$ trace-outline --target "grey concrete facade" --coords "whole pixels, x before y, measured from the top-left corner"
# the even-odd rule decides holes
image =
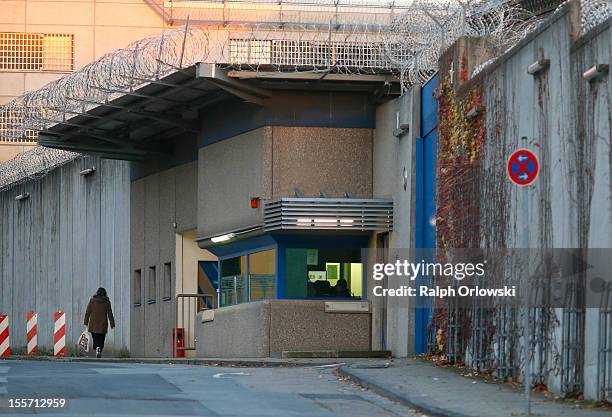
[[[263,211],[250,208],[249,202],[251,197],[258,197],[264,200],[283,197],[303,196],[316,197],[323,195],[339,197],[346,196],[372,198],[372,129],[266,126],[199,149],[198,194],[198,236],[208,236],[260,224],[263,219]]]
[[[612,96],[608,87],[608,76],[590,81],[583,78],[583,73],[597,63],[608,63],[612,57],[610,39],[610,19],[588,33],[580,33],[580,6],[578,2],[569,2],[539,28],[465,84],[455,82],[456,97],[465,97],[470,90],[479,89],[483,94],[486,133],[479,198],[481,244],[486,247],[531,248],[611,248],[611,191],[610,174],[612,167],[610,117]],[[533,347],[534,352],[543,347],[545,353],[533,363],[546,363],[543,381],[553,392],[583,391],[586,399],[601,399],[597,389],[600,343],[599,324],[600,316],[598,308],[586,308],[584,299],[576,305],[555,306],[543,339]],[[540,177],[530,186],[519,188],[507,179],[507,162],[511,153],[521,148],[529,148],[537,154],[540,165]],[[538,73],[529,75],[527,67],[541,58],[550,60],[550,67]],[[568,320],[576,313],[580,324],[574,327]],[[577,347],[577,355],[568,349],[569,345]],[[445,74],[448,66],[440,69]]]
[[[176,322],[176,239],[175,234],[196,228],[196,198],[197,164],[193,162],[162,171],[131,182],[131,239],[130,252],[131,258],[130,285],[132,321],[130,326],[132,356],[160,357],[172,355],[172,330]],[[164,298],[164,269],[166,264],[170,264],[171,280],[169,300]],[[136,274],[140,274],[140,293],[135,290]],[[150,276],[155,273],[154,281]]]
[[[199,320],[197,327],[198,342],[197,347],[198,357],[268,357],[286,351],[361,351],[370,349],[370,313],[341,313],[325,311],[325,301],[315,300],[268,300],[230,306],[207,312],[204,320]]]
[[[414,145],[420,134],[420,86],[414,86],[403,96],[379,106],[376,115],[376,127],[373,138],[373,194],[375,198],[394,198],[394,228],[386,239],[386,249],[378,246],[382,243],[376,234],[372,237],[370,245],[369,263],[380,262],[394,262],[400,254],[406,252],[396,250],[414,248],[415,194],[415,149]],[[414,316],[409,297],[398,297],[384,298],[371,296],[373,285],[382,285],[368,276],[368,295],[371,299],[373,311],[372,345],[374,349],[389,349],[398,357],[405,357],[414,353]],[[399,124],[408,124],[409,131],[399,137],[393,135]],[[389,289],[389,284],[384,280],[382,284]]]
[[[41,352],[53,352],[54,312],[60,310],[66,312],[66,345],[68,353],[73,353],[78,337],[84,328],[83,324],[85,309],[90,298],[101,285],[106,288],[112,303],[117,326],[107,337],[106,350],[111,356],[129,352],[130,342],[130,305],[128,292],[130,223],[129,176],[128,163],[84,157],[57,168],[43,178],[18,185],[0,194],[0,313],[9,314],[11,347],[14,353],[25,353],[26,337],[26,312],[31,311],[38,312],[38,344]],[[78,174],[83,170],[95,166],[96,172],[86,176]],[[17,201],[15,197],[29,192],[29,198]]]

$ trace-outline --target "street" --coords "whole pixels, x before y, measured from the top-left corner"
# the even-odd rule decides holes
[[[46,414],[76,416],[134,416],[138,415],[157,416],[254,416],[311,417],[344,416],[359,417],[388,416],[419,417],[423,415],[338,378],[331,367],[251,368],[228,368],[176,365],[122,364],[111,363],[27,361],[0,361],[0,415],[35,415]],[[33,406],[25,408],[9,408],[9,400],[24,399],[50,399],[65,399],[67,405],[62,408],[37,408]]]

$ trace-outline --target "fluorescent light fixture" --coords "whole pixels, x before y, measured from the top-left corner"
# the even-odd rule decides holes
[[[308,226],[331,227],[338,226],[349,227],[354,224],[354,219],[340,219],[318,218],[297,218],[297,226]]]
[[[16,196],[15,199],[17,201],[28,199],[30,196],[30,194],[26,192],[27,193],[23,193]]]
[[[91,167],[83,170],[79,172],[80,175],[85,176],[89,175],[96,171],[96,169],[95,167]]]
[[[214,243],[218,243],[227,241],[234,238],[236,236],[235,233],[228,233],[230,234],[225,234],[220,236],[212,237],[211,240]]]
[[[527,71],[530,75],[535,75],[542,71],[546,69],[550,66],[550,60],[548,59],[540,59],[533,63],[528,66]]]
[[[354,224],[354,220],[350,219],[341,219],[340,222],[340,226],[347,227],[349,227],[353,225]]]
[[[609,65],[607,64],[596,64],[583,73],[583,78],[587,80],[587,81],[591,81],[602,77],[608,74],[609,69]]]

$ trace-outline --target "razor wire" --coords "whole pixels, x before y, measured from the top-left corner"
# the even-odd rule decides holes
[[[520,40],[536,27],[538,21],[533,14],[516,4],[509,2],[478,0],[415,0],[409,9],[403,12],[395,18],[386,37],[386,51],[391,60],[402,69],[402,80],[405,88],[414,84],[423,83],[436,70],[441,53],[461,37],[486,37],[491,47],[490,56],[497,56]],[[398,56],[397,51],[402,51]]]
[[[9,102],[2,111],[10,115],[8,129],[3,130],[4,136],[0,140],[17,141],[24,137],[28,137],[28,131],[44,131],[53,124],[61,123],[77,114],[84,113],[92,108],[139,88],[141,86],[164,77],[170,73],[205,59],[204,55],[208,49],[206,32],[200,28],[167,31],[158,36],[143,39],[133,42],[125,48],[108,53],[77,71],[52,82],[37,90],[25,94]]]
[[[72,161],[81,156],[80,154],[56,149],[46,148],[41,146],[37,146],[22,152],[12,159],[0,164],[0,192],[17,185],[25,182],[43,177],[56,168]]]
[[[612,2],[609,0],[581,0],[581,24],[583,33],[590,31],[600,24],[612,17]]]
[[[379,16],[372,17],[374,23],[360,20],[355,18],[356,22],[330,22],[326,27],[320,23],[287,26],[267,23],[251,23],[224,28],[198,27],[170,30],[156,36],[136,41],[124,48],[108,53],[77,71],[11,101],[2,110],[9,122],[0,133],[2,141],[19,141],[32,136],[32,132],[47,130],[52,125],[60,123],[169,74],[199,62],[216,63],[223,67],[254,71],[366,73],[407,74],[408,84],[423,80],[423,75],[435,70],[440,52],[460,36],[489,36],[504,45],[522,36],[531,25],[525,11],[507,3],[487,2],[483,0],[447,0],[443,2],[424,0],[414,0],[410,6],[402,5],[401,13],[391,9],[381,24]]]
[[[41,88],[14,99],[0,109],[0,141],[16,142],[31,141],[38,132],[45,132],[53,125],[66,122],[71,118],[198,62],[217,63],[221,68],[261,72],[265,71],[314,73],[377,74],[392,74],[400,76],[403,90],[414,84],[423,82],[435,71],[442,51],[462,36],[488,37],[492,48],[491,55],[496,56],[513,45],[537,25],[538,21],[532,14],[515,4],[506,1],[466,0],[404,0],[390,3],[386,6],[367,0],[333,1],[317,1],[318,14],[311,16],[303,10],[291,14],[291,5],[300,1],[283,1],[281,5],[287,6],[282,16],[286,21],[292,15],[292,23],[276,22],[274,17],[259,15],[260,22],[249,22],[227,26],[198,26],[186,24],[184,28],[166,31],[159,35],[135,41],[126,47],[106,54],[92,63]],[[606,0],[583,0],[588,16],[597,15],[599,20],[605,14],[601,6],[589,6]],[[387,13],[369,13],[349,11],[353,7],[377,7]],[[0,174],[0,185],[8,182]],[[342,7],[331,7],[331,3]]]

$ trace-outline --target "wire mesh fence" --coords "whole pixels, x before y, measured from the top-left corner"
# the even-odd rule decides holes
[[[389,73],[399,75],[404,89],[427,79],[436,69],[441,52],[461,36],[483,36],[489,38],[497,55],[510,47],[537,26],[538,20],[516,2],[476,0],[400,0],[384,3],[373,0],[281,0],[253,0],[249,2],[203,2],[196,8],[193,3],[173,2],[172,12],[187,19],[184,29],[168,30],[159,35],[135,41],[126,47],[109,53],[80,69],[40,88],[16,98],[0,109],[0,142],[35,141],[37,133],[147,84],[198,62],[216,63],[223,67],[249,71],[371,73]],[[48,52],[46,62],[54,68],[72,65],[73,57],[62,53],[65,48],[73,49],[74,38],[62,36],[39,42]],[[583,0],[583,30],[589,30],[610,16],[610,5],[604,0]],[[0,178],[0,187],[6,186],[19,177],[4,170]],[[211,13],[217,13],[228,26],[212,26]],[[34,162],[20,160],[29,166],[18,169],[20,173],[35,172]],[[64,157],[57,151],[49,151],[48,158],[58,157],[60,164]],[[44,163],[39,169],[46,171]]]

